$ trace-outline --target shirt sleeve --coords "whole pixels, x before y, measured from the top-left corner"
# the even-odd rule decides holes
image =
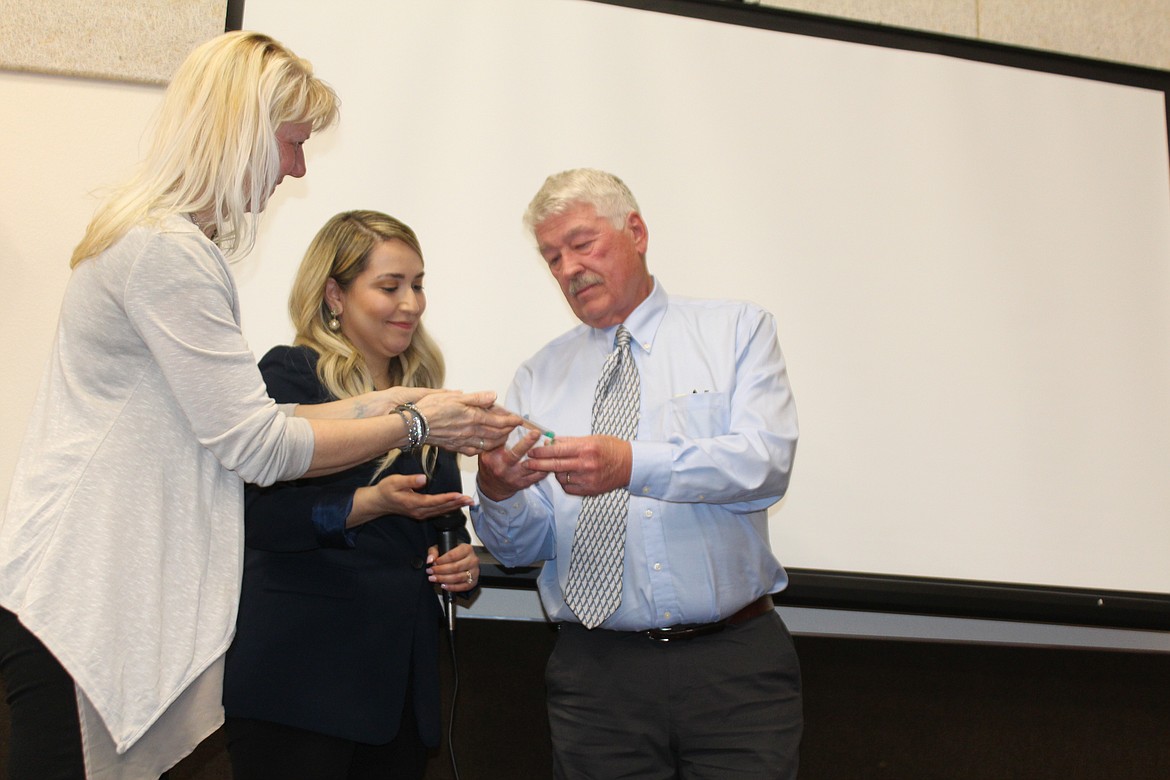
[[[736,321],[734,378],[726,392],[689,394],[673,397],[667,417],[673,422],[663,441],[632,441],[631,494],[673,502],[719,504],[729,511],[746,514],[768,508],[782,497],[788,488],[798,434],[796,411],[772,314],[750,307]]]
[[[472,522],[478,537],[503,565],[510,567],[527,565],[556,557],[556,529],[552,498],[545,493],[550,477],[500,502],[495,502],[479,493],[478,501],[471,509]],[[513,410],[528,410],[523,399],[528,385],[526,369],[521,368],[506,396],[506,407]]]
[[[308,469],[313,455],[314,436],[309,421],[284,415],[266,392],[254,358],[239,327],[233,283],[226,265],[214,247],[182,233],[162,233],[147,241],[126,278],[123,301],[129,321],[146,344],[200,443],[214,454],[223,466],[247,481],[262,484],[298,477]]]
[[[538,561],[549,560],[555,556],[555,528],[551,509],[541,505],[536,488],[531,487],[502,502],[495,502],[481,495],[478,503],[471,508],[472,521],[477,535],[484,544],[504,566],[512,567],[529,565]]]

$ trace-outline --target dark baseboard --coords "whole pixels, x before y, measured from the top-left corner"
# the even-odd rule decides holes
[[[801,777],[807,780],[865,780],[869,778],[976,780],[1023,778],[1030,780],[1162,780],[1170,776],[1170,654],[797,636],[795,640],[802,663],[806,720]],[[459,679],[454,742],[461,780],[541,779],[551,777],[543,681],[544,666],[556,632],[545,623],[462,619],[456,631]],[[171,771],[169,780],[229,780],[231,775],[219,732]],[[445,744],[430,763],[427,780],[453,779]],[[7,741],[7,711],[0,706],[0,777],[4,776],[4,746]],[[448,708],[452,683],[450,651],[443,647],[443,664]]]

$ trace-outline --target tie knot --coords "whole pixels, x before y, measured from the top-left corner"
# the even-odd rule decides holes
[[[628,347],[631,341],[631,335],[626,326],[620,325],[615,338],[615,347],[618,349],[623,349]]]

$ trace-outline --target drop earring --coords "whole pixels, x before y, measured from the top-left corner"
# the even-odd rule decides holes
[[[330,319],[326,322],[327,327],[331,332],[335,333],[339,331],[341,327],[341,324],[338,318],[338,313],[330,309]]]

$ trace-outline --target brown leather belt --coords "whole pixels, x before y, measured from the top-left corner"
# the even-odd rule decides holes
[[[651,629],[641,632],[651,640],[659,642],[666,642],[687,640],[706,635],[718,633],[728,626],[742,623],[771,611],[774,609],[774,603],[771,595],[764,595],[725,619],[716,622],[703,624],[687,624]]]

